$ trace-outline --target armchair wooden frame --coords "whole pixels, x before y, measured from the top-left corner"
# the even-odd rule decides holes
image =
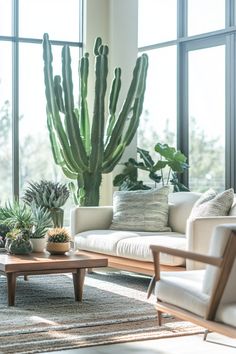
[[[236,232],[232,230],[224,252],[223,257],[217,257],[200,254],[186,251],[159,246],[151,245],[150,247],[153,253],[155,274],[149,286],[148,293],[149,297],[155,285],[156,281],[160,280],[160,266],[159,261],[160,257],[160,253],[170,254],[174,256],[177,256],[215,266],[219,267],[219,272],[212,292],[210,298],[205,317],[203,318],[188,311],[168,303],[158,300],[158,296],[156,305],[158,316],[158,322],[161,326],[161,313],[166,312],[171,314],[184,320],[190,321],[207,329],[204,339],[205,339],[208,331],[214,331],[233,338],[236,338],[236,328],[219,322],[214,321],[215,315],[222,296],[236,256]]]

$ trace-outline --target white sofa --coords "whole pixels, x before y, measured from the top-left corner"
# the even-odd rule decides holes
[[[168,223],[172,230],[171,232],[144,232],[117,230],[109,230],[112,219],[113,211],[112,206],[104,207],[77,207],[71,211],[71,234],[74,241],[75,249],[81,250],[95,254],[107,255],[109,266],[125,270],[138,272],[145,274],[154,274],[152,253],[150,249],[150,245],[157,245],[202,253],[207,253],[212,232],[215,226],[219,224],[232,223],[236,223],[236,207],[235,202],[233,205],[228,216],[216,217],[203,217],[192,220],[188,220],[192,208],[197,199],[200,197],[200,193],[188,192],[179,192],[169,194],[169,221]],[[187,260],[187,264],[183,258],[162,254],[160,261],[163,270],[183,269],[185,266],[188,270],[204,268],[202,264]]]

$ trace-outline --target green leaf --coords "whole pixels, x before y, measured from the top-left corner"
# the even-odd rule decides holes
[[[154,165],[153,170],[155,172],[164,168],[169,164],[167,163],[169,162],[160,160]]]
[[[153,167],[154,163],[154,162],[148,151],[140,148],[137,148],[137,152],[139,153],[140,157],[141,158],[142,158],[146,167],[150,169],[151,168]]]

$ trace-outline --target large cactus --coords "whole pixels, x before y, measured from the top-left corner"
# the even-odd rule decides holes
[[[88,112],[87,99],[87,87],[89,67],[88,52],[81,58],[79,67],[80,87],[79,108],[75,107],[73,95],[73,88],[70,50],[68,46],[64,46],[62,50],[62,85],[60,76],[53,77],[53,69],[52,64],[53,58],[48,34],[44,34],[43,45],[44,71],[47,105],[47,121],[53,156],[56,164],[60,165],[67,178],[77,180],[77,189],[73,184],[75,201],[81,205],[90,206],[99,204],[99,190],[102,178],[102,174],[111,172],[119,161],[126,147],[133,138],[138,126],[143,104],[148,63],[148,59],[146,53],[138,58],[133,73],[133,77],[125,100],[119,113],[117,115],[116,110],[121,84],[121,69],[116,67],[109,98],[109,118],[105,120],[105,98],[107,86],[108,62],[108,47],[102,44],[101,38],[96,39],[94,48],[95,62],[95,98],[91,126]]]

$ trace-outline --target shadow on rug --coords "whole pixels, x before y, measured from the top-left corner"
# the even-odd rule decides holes
[[[7,307],[7,290],[5,277],[0,276],[0,353],[8,354],[15,353],[39,353],[74,348],[139,340],[152,339],[202,333],[203,329],[187,322],[169,320],[162,327],[158,327],[156,318],[155,301],[154,297],[148,300],[146,298],[146,293],[150,278],[143,276],[139,276],[126,273],[118,273],[101,271],[87,275],[84,288],[83,303],[74,302],[73,286],[71,277],[64,275],[29,276],[29,281],[25,282],[22,277],[17,278],[16,307]]]

